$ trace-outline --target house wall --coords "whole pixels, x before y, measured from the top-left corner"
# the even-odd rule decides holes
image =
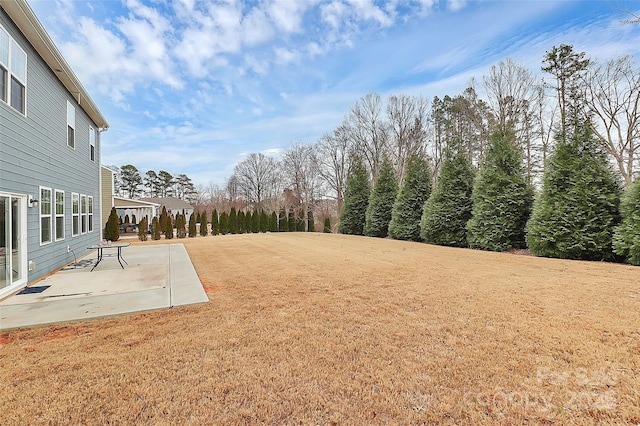
[[[78,257],[88,252],[86,247],[100,241],[100,208],[101,204],[99,180],[100,158],[100,137],[97,126],[93,123],[74,98],[60,82],[0,7],[0,24],[19,45],[27,55],[26,116],[19,113],[4,102],[0,101],[0,192],[32,195],[36,199],[40,198],[39,186],[52,188],[52,209],[55,208],[55,190],[63,190],[65,195],[65,238],[61,241],[54,241],[44,245],[40,244],[40,207],[27,208],[27,226],[28,260],[35,262],[35,269],[29,272],[28,281],[32,281],[73,260],[72,254],[67,252],[67,246],[71,247]],[[72,237],[72,192],[93,197],[93,231]],[[75,149],[67,147],[67,100],[75,106]],[[90,160],[89,125],[95,129],[96,141],[95,161]],[[55,231],[55,219],[51,224]]]

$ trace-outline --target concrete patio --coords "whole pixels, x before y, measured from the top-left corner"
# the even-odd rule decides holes
[[[0,302],[0,330],[87,319],[208,302],[208,298],[197,275],[183,244],[157,245],[137,245],[123,248],[122,256],[127,263],[123,270],[115,257],[107,257],[106,250],[104,260],[91,272],[96,259],[96,251],[92,252],[65,268],[37,282]]]

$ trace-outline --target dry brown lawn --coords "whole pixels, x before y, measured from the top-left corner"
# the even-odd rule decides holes
[[[4,332],[0,340],[0,424],[586,424],[640,424],[640,268],[616,264],[557,260],[432,246],[424,244],[337,235],[296,233],[222,236],[170,241],[184,243],[209,296],[211,303],[79,323]]]

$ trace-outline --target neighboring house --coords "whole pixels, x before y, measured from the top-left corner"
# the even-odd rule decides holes
[[[175,218],[176,214],[184,214],[188,225],[190,217],[194,213],[194,208],[187,202],[174,197],[165,197],[163,198],[142,198],[139,200],[147,202],[159,204],[158,214],[162,213],[162,207],[166,208],[168,214],[173,216]]]
[[[0,298],[10,294],[73,260],[73,252],[78,256],[85,254],[88,246],[98,243],[101,238],[100,197],[100,132],[107,129],[108,124],[50,38],[25,0],[1,0],[0,5]]]
[[[135,214],[136,224],[140,222],[143,217],[147,217],[150,226],[153,218],[159,215],[161,206],[157,203],[140,200],[133,200],[128,198],[116,196],[114,187],[115,181],[115,172],[107,167],[101,166],[101,172],[102,188],[101,192],[102,196],[102,218],[101,225],[104,230],[112,207],[115,207],[121,222],[124,222],[127,215],[131,222]]]

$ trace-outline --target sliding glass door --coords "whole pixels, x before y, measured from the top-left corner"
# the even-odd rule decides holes
[[[8,294],[26,283],[27,278],[26,257],[26,197],[22,196],[8,195],[0,194],[0,296]]]

